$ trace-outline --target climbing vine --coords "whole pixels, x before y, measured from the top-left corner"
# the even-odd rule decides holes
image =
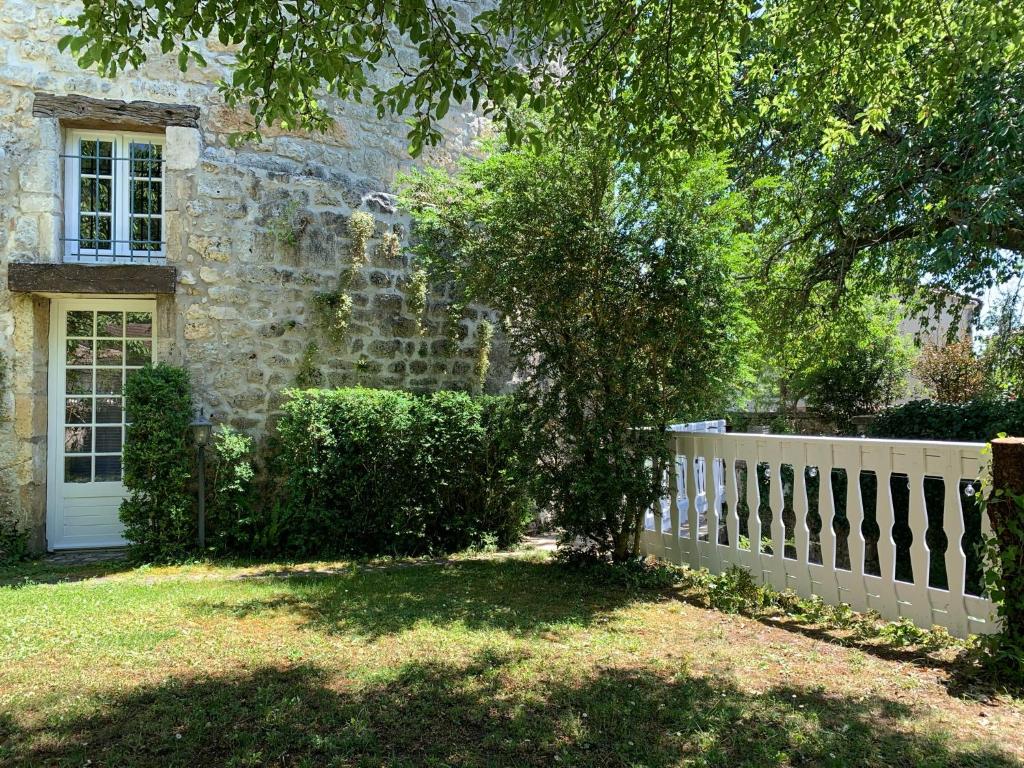
[[[7,415],[6,402],[6,397],[8,385],[8,359],[5,353],[0,352],[0,419],[4,419]]]
[[[321,384],[323,379],[323,375],[317,366],[316,361],[319,351],[318,347],[315,342],[309,342],[305,349],[297,370],[295,380],[296,387],[303,389],[315,388]]]
[[[419,333],[424,331],[424,314],[426,309],[428,289],[427,273],[422,267],[414,267],[410,275],[406,297],[406,302],[409,313],[416,319],[416,326]]]
[[[320,323],[328,340],[336,346],[341,344],[347,334],[353,303],[352,299],[348,292],[351,282],[353,273],[350,271],[340,278],[341,285],[337,291],[315,295],[313,301]]]
[[[377,257],[382,260],[395,261],[399,258],[401,250],[400,243],[400,239],[396,233],[392,232],[386,232],[382,237],[377,249]]]
[[[299,219],[300,204],[298,200],[290,200],[284,206],[281,212],[269,219],[267,225],[269,231],[278,243],[283,243],[294,248],[298,243],[307,222]]]
[[[352,213],[349,219],[347,229],[351,244],[350,253],[353,269],[357,269],[365,265],[367,258],[367,252],[366,245],[373,236],[376,228],[376,223],[372,215],[366,212],[359,211]]]
[[[474,382],[476,393],[482,393],[490,365],[490,354],[494,331],[493,325],[489,320],[484,320],[479,323],[477,331],[477,343],[475,352],[474,373]]]

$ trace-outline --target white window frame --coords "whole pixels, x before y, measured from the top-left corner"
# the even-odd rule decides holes
[[[162,243],[159,250],[130,249],[131,222],[129,190],[130,168],[131,162],[128,158],[129,146],[132,142],[158,145],[165,149],[165,135],[156,133],[124,132],[104,130],[74,129],[66,131],[63,169],[64,179],[64,261],[91,263],[163,263],[166,246]],[[96,140],[113,142],[112,154],[115,159],[111,160],[113,188],[111,223],[112,249],[89,249],[81,247],[80,232],[80,193],[81,163],[79,147],[82,140]],[[166,221],[165,212],[167,185],[165,168],[161,169],[161,208],[153,217],[161,220],[161,241],[166,239]]]

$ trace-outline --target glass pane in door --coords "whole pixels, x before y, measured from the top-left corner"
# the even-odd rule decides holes
[[[97,311],[74,311],[66,312],[65,325],[65,387],[63,414],[64,483],[120,482],[122,478],[122,455],[125,427],[123,385],[126,377],[152,360],[153,319],[151,312]]]

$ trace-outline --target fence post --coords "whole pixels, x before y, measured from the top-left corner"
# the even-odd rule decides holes
[[[992,441],[992,490],[987,507],[993,532],[998,545],[1002,574],[1004,631],[1010,639],[1024,640],[1024,601],[1021,597],[1024,586],[1024,509],[1016,504],[1008,495],[1024,496],[1024,438],[999,438]]]

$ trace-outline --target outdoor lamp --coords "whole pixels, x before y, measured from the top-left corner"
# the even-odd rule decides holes
[[[201,408],[199,415],[190,423],[193,431],[194,443],[200,450],[209,444],[212,431],[213,424],[204,414]]]
[[[205,548],[205,449],[210,442],[213,424],[205,415],[202,408],[199,413],[191,423],[194,441],[198,452],[198,517],[197,521],[198,537],[198,542],[200,549]]]

